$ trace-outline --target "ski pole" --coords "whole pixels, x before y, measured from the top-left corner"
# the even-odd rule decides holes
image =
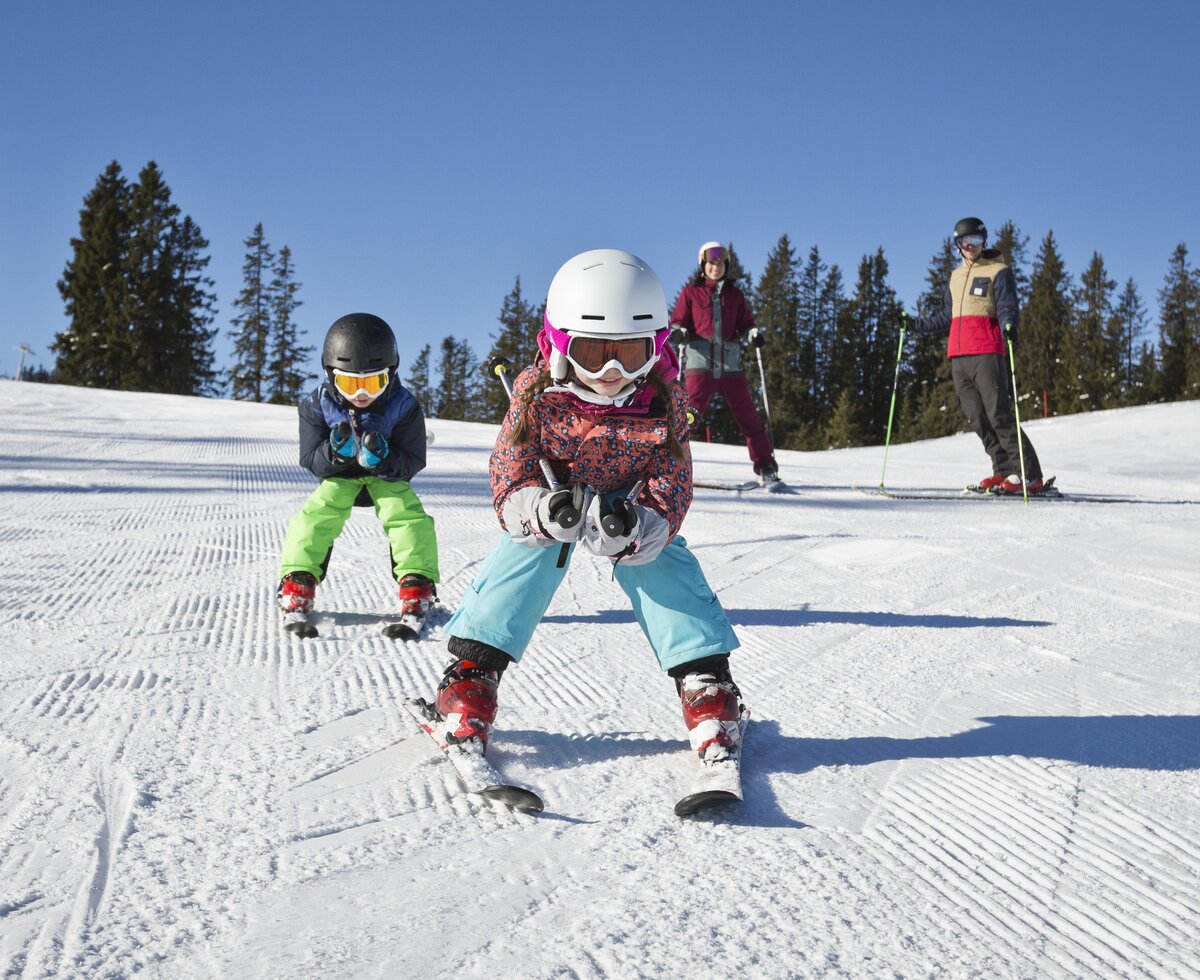
[[[551,491],[564,491],[563,495],[549,506],[549,517],[562,528],[567,529],[576,527],[582,518],[580,504],[582,497],[581,488],[576,487],[567,495],[565,486],[558,480],[545,457],[539,457],[538,463]],[[511,364],[505,357],[495,356],[488,361],[486,369],[498,377],[508,397],[512,399],[512,387],[506,374]],[[563,567],[570,547],[570,542],[563,542],[556,567]]]
[[[901,325],[894,379],[893,390],[891,398],[885,441],[885,449],[881,479],[879,487],[881,491],[885,490],[885,475],[897,393],[899,375],[908,320],[907,313],[902,311],[900,315],[901,319]]]
[[[773,451],[775,448],[772,431],[765,375],[761,353],[761,346],[756,345],[755,349],[760,377],[760,382],[768,435],[771,445]]]
[[[1023,446],[1023,439],[1020,422],[1018,398],[1018,390],[1015,375],[1015,364],[1014,349],[1011,335],[1012,325],[1010,322],[1005,324],[1005,334],[1008,352],[1013,391],[1013,407],[1016,423],[1017,437],[1021,470],[1021,480],[1025,507],[1028,507],[1028,492],[1026,482],[1026,473]]]

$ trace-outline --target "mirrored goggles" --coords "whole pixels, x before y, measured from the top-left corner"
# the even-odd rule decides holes
[[[977,234],[971,234],[969,235],[961,236],[956,239],[956,244],[960,247],[966,246],[979,248],[984,245],[985,239],[983,235]]]
[[[571,336],[567,348],[566,357],[577,370],[590,377],[598,377],[614,367],[624,376],[632,380],[644,371],[655,355],[655,337],[627,338],[605,338],[578,336]]]
[[[726,261],[727,257],[727,252],[725,248],[721,247],[711,247],[703,251],[703,261],[715,263],[719,262]]]
[[[349,397],[355,397],[359,392],[363,392],[373,397],[379,395],[387,386],[389,379],[389,370],[385,369],[375,372],[364,374],[349,373],[334,369],[333,374],[334,383],[339,392]]]

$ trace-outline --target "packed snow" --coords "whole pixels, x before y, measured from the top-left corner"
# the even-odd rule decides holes
[[[680,820],[671,809],[693,770],[673,683],[659,672],[606,562],[580,553],[524,661],[505,674],[491,755],[505,773],[544,796],[545,814],[519,814],[465,795],[445,760],[398,702],[432,693],[447,658],[442,636],[407,644],[382,638],[378,620],[396,607],[384,536],[369,509],[354,512],[318,595],[317,640],[283,634],[273,595],[284,527],[314,483],[296,462],[296,411],[281,407],[0,381],[0,636],[0,970],[4,976],[391,977],[1200,976],[1200,401],[1029,422],[1028,432],[1061,489],[1133,501],[889,500],[854,489],[881,483],[883,449],[779,454],[793,496],[699,490],[683,530],[741,637],[731,665],[753,716],[746,743],[745,802],[703,819]],[[486,477],[494,426],[433,420],[428,469],[413,482],[439,529],[445,608],[454,609],[498,535]],[[955,490],[989,471],[977,438],[966,435],[890,448],[888,487]],[[744,448],[696,444],[697,477],[739,481],[751,474]]]

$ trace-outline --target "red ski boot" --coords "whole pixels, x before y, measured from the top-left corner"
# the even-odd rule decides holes
[[[686,675],[679,683],[684,720],[689,732],[690,744],[703,762],[710,763],[737,757],[740,746],[741,735],[739,723],[741,713],[740,694],[729,673],[696,672]]]
[[[407,574],[399,581],[399,597],[402,616],[412,616],[422,619],[436,601],[436,590],[433,582],[426,577],[418,574]]]
[[[284,576],[278,585],[277,596],[280,608],[285,615],[292,614],[308,615],[313,609],[317,579],[307,572],[293,572]]]
[[[435,708],[445,723],[445,735],[447,742],[454,744],[476,739],[484,748],[498,709],[497,696],[499,673],[464,659],[458,659],[448,667],[436,694]]]

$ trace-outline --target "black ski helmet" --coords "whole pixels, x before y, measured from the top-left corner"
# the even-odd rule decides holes
[[[323,347],[322,364],[328,373],[335,369],[352,374],[367,374],[385,369],[394,370],[398,365],[399,357],[395,335],[389,325],[380,317],[364,313],[356,313],[339,317],[328,330]]]
[[[953,237],[955,241],[964,236],[975,234],[982,235],[986,241],[988,234],[987,228],[982,220],[976,217],[966,217],[957,222],[954,228]]]

